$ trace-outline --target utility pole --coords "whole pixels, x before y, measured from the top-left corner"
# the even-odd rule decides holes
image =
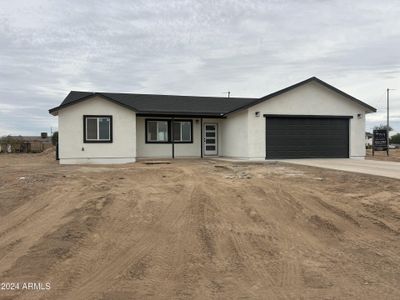
[[[387,90],[387,129],[386,127],[387,135],[387,156],[389,156],[389,93],[390,89],[388,87]]]
[[[227,97],[230,98],[230,91],[226,91],[228,92],[224,92],[222,93],[227,94]]]
[[[390,89],[388,87],[387,90],[387,131],[389,135],[389,93]]]
[[[395,89],[391,89],[387,88],[387,129],[386,127],[387,131],[387,155],[389,155],[389,125],[390,127],[389,120],[389,94],[390,90],[394,90]]]

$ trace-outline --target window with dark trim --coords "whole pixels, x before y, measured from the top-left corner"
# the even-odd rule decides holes
[[[168,128],[170,127],[168,125],[169,121],[167,120],[146,120],[147,134],[147,142],[160,142],[158,143],[168,142],[169,140]]]
[[[84,115],[83,120],[83,127],[84,143],[112,143],[112,116],[108,115]]]
[[[192,123],[193,122],[189,121],[178,120],[173,122],[173,132],[174,142],[192,142]]]
[[[193,133],[192,120],[174,120],[173,122],[169,119],[146,119],[145,127],[146,139],[146,143],[172,143],[172,135],[174,138],[174,143],[193,143],[192,135]]]

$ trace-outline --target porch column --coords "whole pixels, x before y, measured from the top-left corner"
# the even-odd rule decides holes
[[[201,136],[200,140],[201,140],[200,144],[201,150],[201,158],[203,158],[203,118],[200,118],[201,122],[200,120],[201,132]]]
[[[174,135],[174,117],[172,117],[171,126],[171,137],[172,153],[172,159],[176,158],[175,157],[175,150]]]

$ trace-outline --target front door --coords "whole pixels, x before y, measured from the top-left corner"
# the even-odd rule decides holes
[[[203,139],[204,143],[203,142],[204,151],[204,155],[208,156],[217,155],[218,153],[217,144],[218,146],[217,135],[218,137],[217,128],[217,124],[211,123],[205,123],[204,126],[204,135]]]

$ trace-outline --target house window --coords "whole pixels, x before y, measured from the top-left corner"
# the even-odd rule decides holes
[[[192,120],[174,120],[174,122],[171,120],[154,120],[146,119],[146,143],[172,143],[172,135],[174,138],[174,143],[192,143]]]
[[[173,131],[174,135],[173,135],[175,143],[176,142],[192,142],[192,136],[191,138],[192,129],[192,125],[191,121],[174,121],[173,127]]]
[[[100,116],[84,115],[84,143],[112,143],[112,116]]]
[[[169,130],[168,121],[164,120],[145,120],[147,121],[146,125],[147,129],[147,142],[162,143],[167,143],[169,140],[169,133],[168,135]]]

